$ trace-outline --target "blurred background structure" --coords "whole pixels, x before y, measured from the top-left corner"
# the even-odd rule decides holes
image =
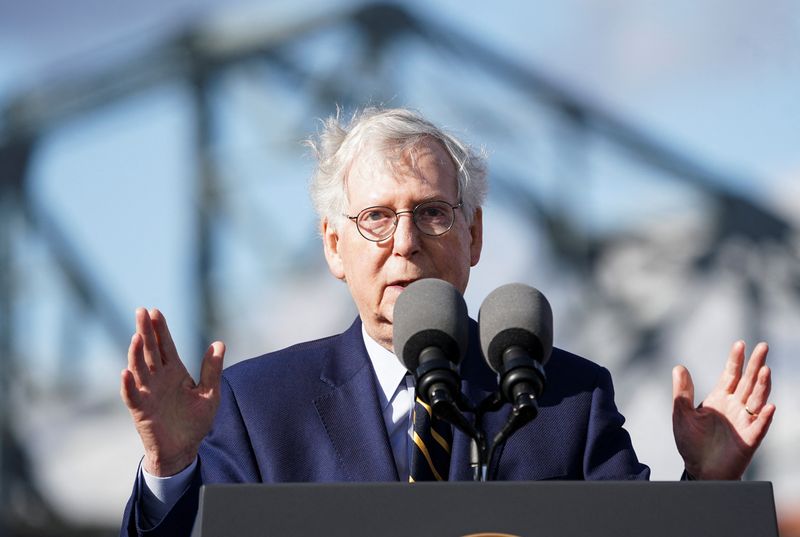
[[[472,316],[491,289],[514,280],[532,284],[549,296],[556,316],[556,344],[606,365],[614,374],[618,401],[641,459],[653,468],[653,479],[678,479],[682,470],[671,436],[671,367],[680,361],[692,371],[700,398],[712,387],[733,340],[770,341],[777,417],[747,477],[774,483],[782,536],[800,535],[799,386],[800,291],[800,5],[787,0],[758,4],[742,0],[654,3],[578,0],[555,3],[520,2],[503,7],[448,1],[433,3],[309,2],[195,1],[116,3],[99,0],[0,2],[0,535],[114,535],[142,451],[117,391],[136,306],[159,307],[167,315],[184,359],[196,371],[201,351],[215,338],[228,342],[228,363],[346,328],[356,313],[342,284],[328,276],[306,187],[313,164],[300,142],[318,127],[317,118],[371,104],[413,107],[489,152],[491,191],[485,211],[485,249],[466,296]]]

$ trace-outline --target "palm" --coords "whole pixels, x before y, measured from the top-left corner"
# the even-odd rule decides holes
[[[765,364],[767,350],[766,344],[760,344],[754,349],[746,369],[742,372],[744,361],[744,343],[738,342],[733,347],[723,372],[716,386],[698,408],[694,407],[694,387],[688,371],[680,365],[673,372],[673,426],[676,444],[690,474],[700,479],[739,479],[743,474],[767,432],[775,410],[774,405],[766,404],[770,389],[770,370]]]
[[[122,397],[129,409],[145,450],[145,469],[156,475],[173,475],[192,462],[202,439],[210,430],[219,400],[219,385],[224,345],[216,343],[210,347],[203,361],[200,384],[196,384],[179,358],[162,315],[156,310],[150,313],[140,309],[137,313],[137,333],[133,336],[128,355],[128,368],[122,372]]]

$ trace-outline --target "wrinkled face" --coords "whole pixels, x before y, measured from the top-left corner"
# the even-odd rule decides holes
[[[394,236],[380,242],[371,242],[362,237],[353,222],[344,220],[336,230],[326,222],[322,223],[325,254],[331,272],[337,277],[346,281],[368,334],[386,348],[392,351],[392,329],[393,309],[397,297],[407,285],[418,279],[433,277],[448,281],[463,293],[467,286],[470,268],[479,261],[482,242],[482,220],[479,208],[470,227],[461,209],[456,209],[453,227],[443,235],[433,237],[420,233],[409,214],[400,215]],[[387,206],[398,212],[412,209],[420,203],[431,200],[442,200],[454,205],[459,202],[456,169],[451,159],[439,142],[431,138],[424,138],[410,150],[389,156],[393,165],[385,165],[386,157],[373,154],[357,158],[349,173],[347,182],[348,214],[354,216],[368,206]]]

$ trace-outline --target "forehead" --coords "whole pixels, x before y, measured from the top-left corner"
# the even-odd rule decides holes
[[[364,149],[354,160],[347,178],[347,194],[351,205],[380,204],[390,205],[395,202],[418,201],[435,198],[455,202],[458,195],[458,185],[455,165],[442,143],[431,137],[426,137],[407,147],[397,146],[388,148],[370,147]]]

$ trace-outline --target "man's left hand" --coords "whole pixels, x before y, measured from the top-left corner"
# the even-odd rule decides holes
[[[770,426],[776,406],[767,402],[771,387],[771,371],[765,364],[768,348],[767,343],[760,343],[755,347],[743,372],[745,352],[745,342],[739,341],[733,345],[724,369],[716,386],[698,408],[694,404],[694,385],[687,369],[677,365],[673,370],[673,431],[678,450],[683,458],[687,472],[696,479],[733,480],[741,478]]]

